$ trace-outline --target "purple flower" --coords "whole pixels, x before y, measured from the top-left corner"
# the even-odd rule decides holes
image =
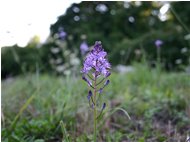
[[[101,88],[98,90],[99,94],[102,94],[103,90],[103,88]]]
[[[87,74],[88,74],[90,70],[94,69],[95,71],[95,76],[101,75],[101,73],[104,77],[108,77],[110,74],[109,69],[111,69],[111,66],[109,62],[107,61],[106,56],[107,54],[102,47],[101,42],[97,41],[97,43],[96,41],[94,47],[91,51],[87,56],[84,62],[84,66],[82,70],[82,73]]]
[[[59,30],[58,34],[60,39],[64,40],[67,35],[67,34],[64,30],[63,28],[59,28]]]
[[[163,41],[158,39],[158,40],[155,41],[155,44],[157,48],[161,48],[160,47],[163,43]]]
[[[90,99],[92,96],[93,95],[91,89],[88,94],[87,98],[90,102]]]
[[[91,108],[94,109],[94,104],[92,102]]]
[[[83,41],[80,46],[81,54],[83,55],[87,54],[85,53],[88,52],[89,48],[86,42],[84,41]]]
[[[102,108],[102,110],[104,110],[106,106],[106,103],[103,103]]]
[[[106,80],[106,83],[105,81],[104,86],[107,86],[110,82],[110,80]]]
[[[106,77],[108,77],[112,74],[110,72],[107,72]]]
[[[107,59],[106,58],[107,54],[102,47],[101,42],[95,42],[95,44],[92,50],[89,52],[84,61],[83,68],[81,71],[83,74],[82,78],[92,89],[93,87],[94,95],[91,90],[88,93],[88,94],[87,98],[89,102],[89,106],[92,107],[96,112],[99,103],[97,102],[99,99],[99,98],[103,91],[104,87],[108,85],[111,82],[108,80],[105,81],[106,78],[112,74],[110,72],[111,66]],[[97,118],[95,113],[94,115],[95,117],[94,121],[101,116],[102,113],[106,106],[106,103],[103,103],[101,110],[98,117]],[[88,45],[81,44],[81,49],[87,49],[86,46]],[[97,79],[101,76],[102,76],[101,79]],[[98,98],[96,97],[97,95],[98,97]]]
[[[87,78],[86,78],[83,74],[82,79],[87,82],[88,86],[92,86],[92,82]]]

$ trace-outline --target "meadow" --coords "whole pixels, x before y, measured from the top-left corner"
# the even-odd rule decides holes
[[[112,75],[109,77],[110,83],[103,92],[101,99],[108,104],[101,119],[98,123],[99,136],[98,137],[98,142],[185,142],[190,132],[190,75],[184,72],[167,72],[151,69],[145,64],[133,64],[134,68],[133,72],[122,74],[112,71]],[[61,141],[66,142],[70,141],[83,142],[88,142],[92,141],[93,133],[93,126],[92,111],[88,104],[87,96],[88,88],[86,84],[81,78],[81,76],[53,76],[37,72],[33,74],[27,74],[7,79],[2,81],[2,117],[1,121],[2,131],[2,142],[57,142]]]

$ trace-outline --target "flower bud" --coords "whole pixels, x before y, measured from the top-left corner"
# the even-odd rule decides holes
[[[105,76],[106,78],[110,76],[112,74],[109,72],[107,72]]]
[[[104,110],[106,106],[106,103],[103,103],[102,108],[102,110]]]
[[[88,98],[89,102],[92,95],[92,92],[91,89],[88,93],[87,100]]]
[[[98,90],[99,94],[102,94],[103,90],[103,88],[101,88]]]
[[[105,81],[104,86],[107,86],[110,82],[110,80],[106,80],[106,83]]]
[[[87,82],[88,86],[92,86],[91,80],[90,82],[83,74],[82,79]]]

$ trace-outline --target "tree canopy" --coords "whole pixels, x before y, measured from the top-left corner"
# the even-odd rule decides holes
[[[105,48],[110,54],[111,62],[117,64],[123,62],[124,64],[128,63],[135,58],[135,50],[140,50],[142,53],[142,48],[147,54],[148,58],[154,60],[156,57],[156,51],[154,42],[158,39],[160,39],[164,41],[162,52],[161,53],[165,62],[170,65],[174,64],[175,60],[183,56],[184,61],[187,65],[187,56],[182,55],[179,54],[180,50],[185,47],[189,46],[188,41],[184,39],[184,35],[190,34],[184,26],[189,24],[188,11],[189,13],[188,4],[184,2],[174,2],[170,3],[160,2],[117,2],[119,1],[111,2],[102,2],[82,2],[78,4],[74,4],[67,9],[66,13],[60,16],[55,24],[51,25],[51,34],[52,36],[57,33],[59,28],[62,27],[68,34],[67,42],[69,43],[69,48],[79,48],[80,43],[85,39],[91,46],[97,40],[101,40]],[[183,24],[179,21],[179,17],[183,23]],[[182,6],[184,10],[180,10]],[[172,7],[173,11],[170,10]],[[167,10],[167,5],[169,6]],[[161,13],[161,8],[163,9]]]

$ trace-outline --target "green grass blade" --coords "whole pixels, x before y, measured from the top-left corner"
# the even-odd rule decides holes
[[[37,90],[33,93],[34,94],[30,96],[30,97],[21,108],[19,111],[19,112],[14,119],[11,125],[11,129],[12,131],[15,127],[19,118],[22,114],[24,111],[32,101],[34,98],[36,94]]]
[[[112,113],[112,114],[119,110],[121,110],[129,119],[130,121],[131,119],[131,118],[126,110],[122,109],[124,108],[117,107],[116,109],[115,107]]]
[[[64,138],[65,138],[66,142],[70,142],[69,139],[69,134],[67,132],[64,124],[63,121],[60,121],[60,124],[63,135],[63,139],[62,142],[64,142]],[[64,137],[64,136],[65,136],[66,137]]]

